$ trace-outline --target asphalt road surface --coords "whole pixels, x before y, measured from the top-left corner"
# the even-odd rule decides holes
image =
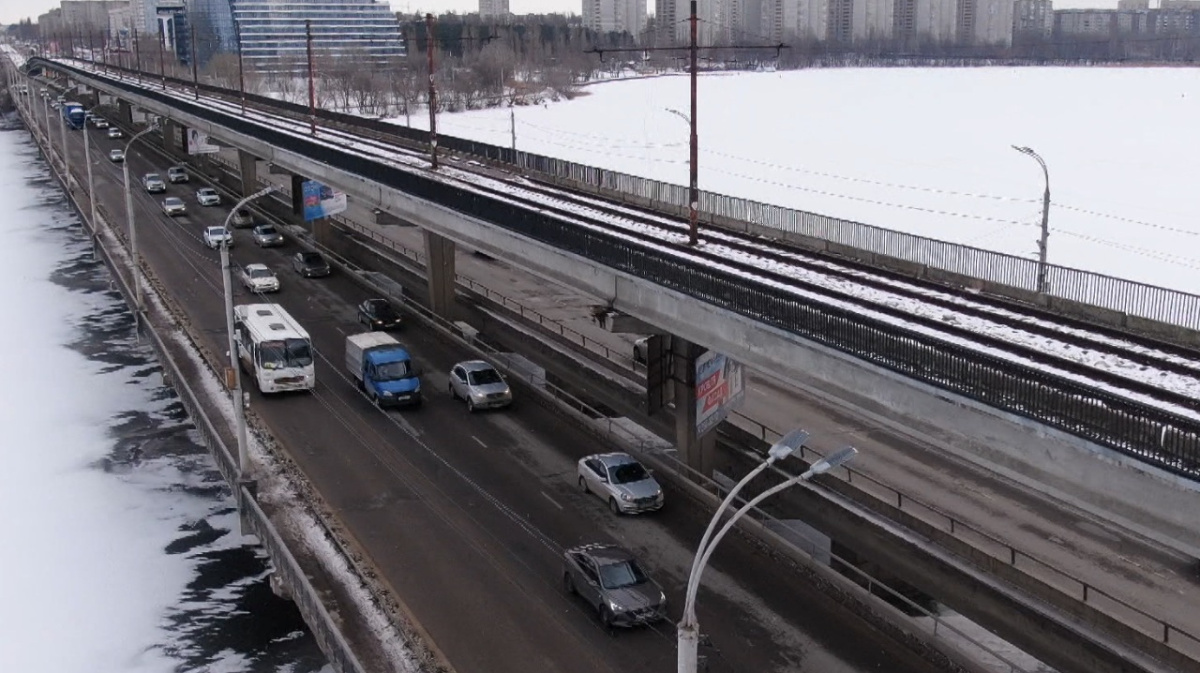
[[[325,279],[302,279],[291,271],[288,257],[299,249],[293,244],[265,251],[254,246],[247,230],[236,231],[233,257],[237,263],[264,262],[281,277],[282,291],[267,298],[284,306],[311,333],[318,356],[316,392],[269,398],[252,393],[251,406],[302,469],[457,671],[496,673],[620,671],[626,673],[671,671],[675,664],[674,621],[678,620],[687,569],[708,516],[668,501],[663,512],[643,517],[613,517],[600,499],[580,493],[575,482],[575,460],[606,448],[544,406],[519,399],[510,410],[471,415],[447,394],[447,373],[452,363],[472,356],[414,323],[396,335],[414,352],[423,370],[423,408],[386,412],[375,409],[341,371],[344,336],[359,331],[354,307],[369,294],[338,271]],[[713,645],[702,649],[713,672],[813,671],[823,673],[931,670],[750,547],[731,537],[706,573],[698,605],[699,623]],[[142,143],[158,140],[152,133],[138,142],[129,155],[140,251],[155,276],[169,289],[213,352],[226,352],[219,255],[202,244],[203,227],[221,224],[235,198],[225,193],[222,207],[201,208],[193,194],[204,182],[168,186],[167,194],[146,195],[137,178],[152,170],[165,176],[169,161]],[[615,541],[633,550],[667,591],[671,620],[653,627],[606,634],[590,609],[561,590],[561,550],[568,546],[591,541]],[[125,228],[121,166],[108,161],[108,151],[127,142],[106,139],[104,132],[90,128],[95,188],[115,227]],[[181,196],[189,208],[186,216],[168,218],[158,205],[165,196]],[[84,185],[82,132],[68,132],[79,184]],[[235,303],[261,302],[236,285]]]

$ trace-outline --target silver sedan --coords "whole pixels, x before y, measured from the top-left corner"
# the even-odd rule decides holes
[[[508,384],[496,369],[485,361],[475,360],[455,364],[449,375],[449,391],[452,397],[465,400],[469,411],[473,412],[478,409],[506,407],[512,403],[512,393]]]
[[[593,493],[606,500],[610,509],[614,514],[639,513],[662,509],[664,502],[664,495],[661,486],[654,478],[636,459],[625,453],[607,453],[587,456],[579,460],[577,465],[579,486],[586,493]]]

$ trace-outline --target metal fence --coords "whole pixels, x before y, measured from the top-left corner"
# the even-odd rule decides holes
[[[484,222],[624,272],[910,377],[1109,447],[1156,467],[1193,479],[1200,478],[1200,422],[1000,358],[987,356],[959,346],[930,342],[927,337],[838,308],[808,304],[782,288],[770,286],[722,270],[686,263],[664,254],[536,212],[310,139],[261,126],[243,117],[139,87],[135,93],[347,173],[384,184],[415,197],[436,203]]]

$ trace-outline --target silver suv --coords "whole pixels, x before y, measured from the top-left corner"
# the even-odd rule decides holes
[[[189,177],[186,169],[182,166],[175,166],[168,168],[167,173],[169,182],[173,184],[180,183],[185,183],[189,182]]]
[[[154,173],[148,173],[142,177],[143,186],[148,193],[162,193],[166,191],[166,184],[158,174]]]

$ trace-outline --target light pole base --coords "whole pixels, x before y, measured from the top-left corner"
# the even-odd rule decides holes
[[[697,673],[699,637],[698,625],[694,623],[690,624],[682,621],[677,626],[677,673]]]

